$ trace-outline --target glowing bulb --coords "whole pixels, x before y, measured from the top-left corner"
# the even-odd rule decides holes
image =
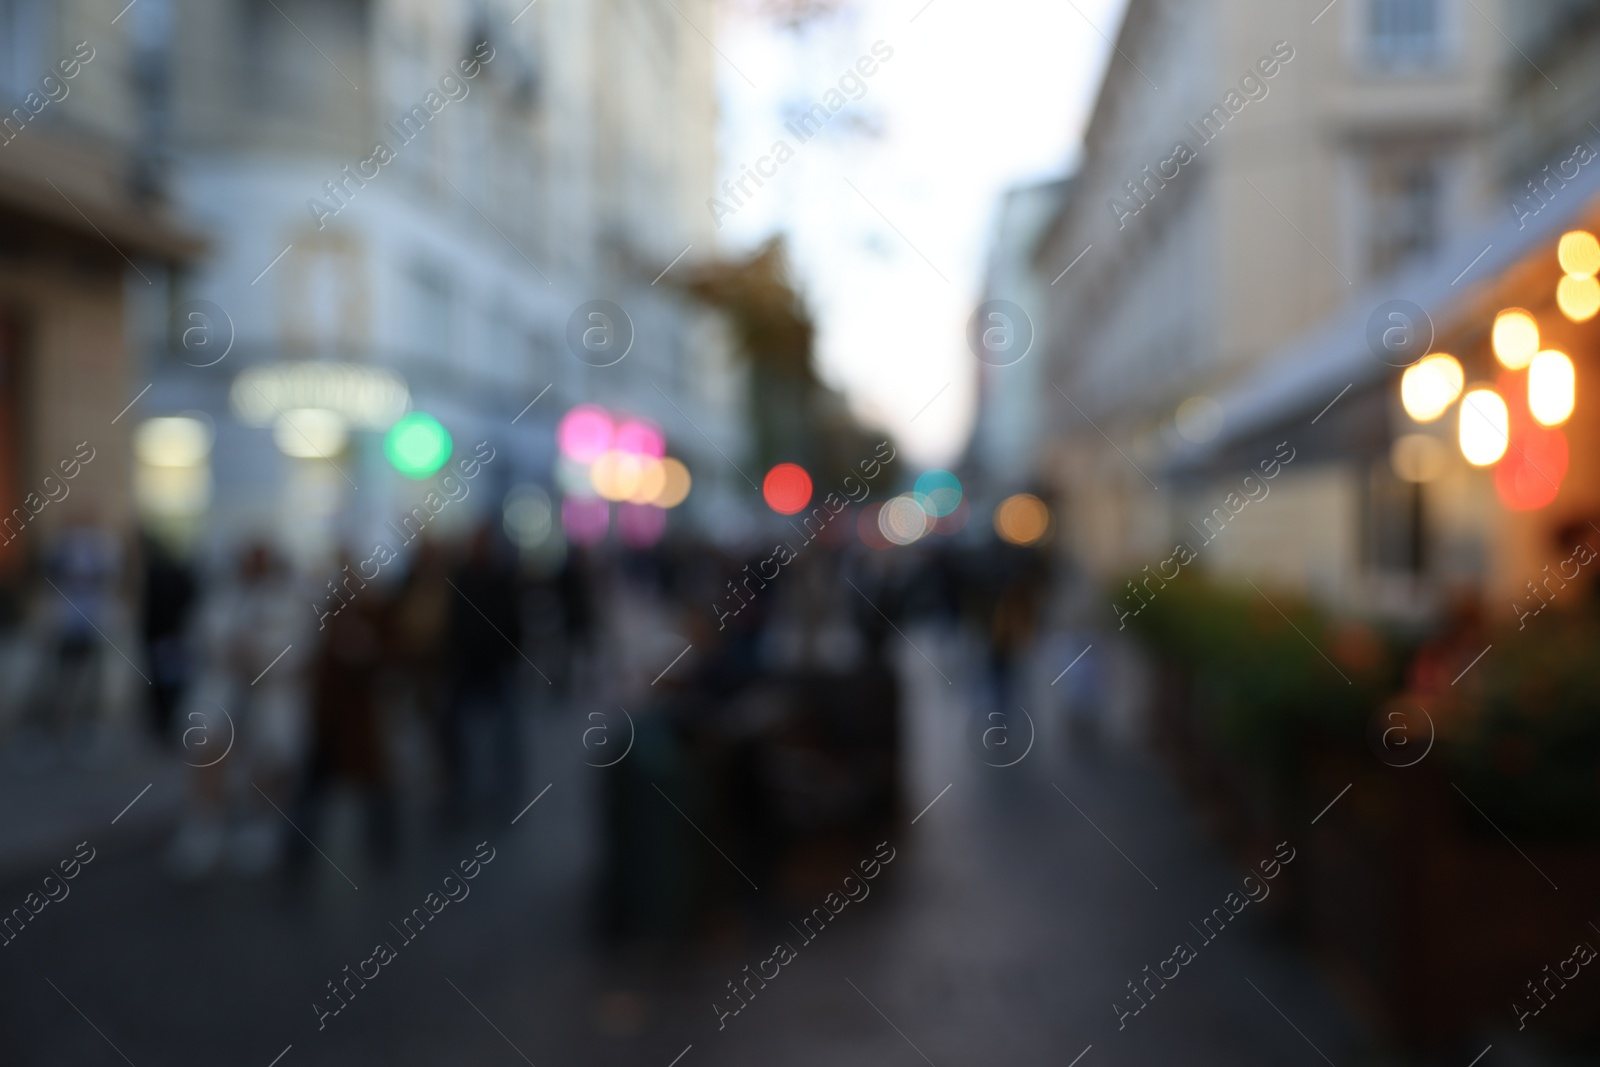
[[[195,467],[205,462],[211,449],[212,437],[210,428],[201,420],[185,416],[168,416],[148,419],[134,432],[134,450],[139,461],[149,466],[174,468]]]
[[[1441,416],[1460,396],[1464,383],[1464,372],[1459,362],[1449,354],[1438,353],[1427,357],[1405,370],[1401,380],[1401,397],[1403,406],[1408,415],[1417,422],[1430,422]]]
[[[1030,545],[1042,538],[1049,527],[1049,510],[1042,500],[1030,494],[1017,494],[1006,499],[996,508],[993,520],[994,528],[1002,540],[1015,545]]]
[[[935,519],[943,518],[954,513],[961,503],[963,495],[961,484],[957,476],[946,470],[934,469],[925,472],[917,478],[913,491],[918,503]]]
[[[630,503],[642,505],[652,504],[664,492],[667,482],[666,464],[660,459],[647,454],[639,457],[641,471],[637,486],[628,499]]]
[[[603,499],[614,502],[628,501],[637,492],[644,473],[642,461],[639,456],[615,448],[602,453],[590,467],[589,476],[594,491]]]
[[[809,474],[801,467],[792,463],[780,463],[772,468],[765,477],[762,489],[765,500],[772,509],[780,514],[789,515],[797,513],[805,507],[812,496],[813,484]]]
[[[343,451],[347,438],[347,424],[342,416],[333,410],[321,408],[295,408],[281,414],[274,426],[273,439],[280,451],[291,457],[328,459]]]
[[[1565,354],[1555,350],[1545,350],[1535,356],[1529,367],[1528,380],[1529,407],[1536,421],[1545,426],[1558,426],[1571,416],[1575,402],[1575,370],[1571,361]]]
[[[1572,231],[1565,234],[1560,240],[1558,248],[1558,259],[1562,268],[1568,275],[1593,276],[1600,271],[1600,241],[1591,233],[1584,231]]]
[[[403,416],[390,427],[384,438],[383,447],[387,458],[395,469],[407,477],[419,480],[431,476],[448,461],[453,445],[450,435],[439,421],[427,413],[415,411]]]
[[[665,455],[665,441],[660,429],[652,424],[638,420],[628,420],[617,427],[615,433],[614,447],[622,451],[645,456],[659,458]]]
[[[878,524],[880,532],[886,540],[895,545],[907,545],[915,542],[928,533],[932,526],[932,518],[914,495],[902,494],[888,500],[878,514]]]
[[[557,438],[562,454],[580,463],[591,463],[613,446],[615,430],[611,417],[601,408],[587,403],[571,408],[563,417],[557,427]]]
[[[1497,358],[1507,369],[1518,370],[1527,366],[1539,348],[1539,331],[1537,323],[1531,314],[1519,308],[1510,308],[1501,311],[1495,318],[1492,333],[1492,345]]]
[[[1464,456],[1472,465],[1481,467],[1493,465],[1505,454],[1509,440],[1509,411],[1503,399],[1490,388],[1476,388],[1466,394],[1462,401],[1459,419],[1459,445]]]
[[[690,492],[692,481],[689,471],[681,461],[675,458],[667,457],[662,462],[664,481],[662,491],[651,501],[657,508],[668,509],[676,507],[686,499]]]
[[[1565,316],[1573,322],[1586,322],[1600,312],[1600,282],[1595,277],[1584,275],[1566,275],[1560,279],[1557,289],[1557,304]]]

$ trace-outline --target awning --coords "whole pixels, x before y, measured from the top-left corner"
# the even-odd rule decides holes
[[[1386,365],[1373,352],[1367,337],[1369,319],[1384,302],[1399,299],[1413,302],[1428,313],[1440,338],[1452,335],[1466,316],[1481,314],[1491,289],[1509,272],[1534,255],[1551,255],[1561,233],[1580,226],[1600,210],[1600,160],[1586,167],[1534,215],[1518,221],[1507,202],[1501,218],[1462,233],[1429,256],[1362,287],[1323,323],[1277,349],[1237,382],[1214,397],[1223,411],[1223,428],[1218,437],[1204,445],[1186,447],[1171,454],[1165,469],[1179,476],[1227,467],[1241,447],[1293,422],[1303,426],[1339,396],[1334,412],[1345,406],[1360,407],[1364,397],[1397,377],[1402,368]],[[1370,425],[1370,411],[1356,421]]]

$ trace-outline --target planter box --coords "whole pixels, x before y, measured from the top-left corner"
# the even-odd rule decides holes
[[[1300,885],[1312,939],[1343,991],[1379,1027],[1408,1046],[1437,1049],[1489,1029],[1518,1028],[1513,1002],[1530,1009],[1539,1007],[1524,983],[1543,980],[1581,941],[1600,948],[1600,934],[1588,922],[1600,918],[1600,845],[1595,842],[1525,843],[1509,844],[1452,787],[1441,759],[1400,770],[1339,755],[1315,759],[1306,780],[1330,798],[1351,781],[1351,791],[1316,825],[1310,836]],[[1600,1025],[1600,963],[1582,968],[1526,1026],[1537,1037],[1572,1037],[1593,1033]]]

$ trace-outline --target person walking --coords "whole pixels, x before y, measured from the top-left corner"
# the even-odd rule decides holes
[[[446,813],[453,821],[465,818],[481,798],[496,807],[511,803],[519,793],[522,774],[521,737],[512,689],[514,667],[521,653],[522,626],[516,573],[498,550],[491,526],[478,527],[469,543],[467,558],[451,580],[455,594],[451,609],[449,670],[452,678],[446,730]],[[476,756],[485,746],[494,753],[491,759],[481,760]],[[477,767],[480,763],[491,764],[480,777]]]
[[[310,615],[287,565],[264,541],[255,541],[240,551],[233,581],[220,584],[200,611],[204,665],[187,701],[179,740],[185,762],[195,769],[190,805],[168,857],[179,878],[206,875],[225,855],[240,873],[259,874],[277,864],[284,844],[281,817],[272,807],[286,805],[304,749],[305,724],[304,659]]]

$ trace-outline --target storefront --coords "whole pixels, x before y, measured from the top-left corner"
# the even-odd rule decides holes
[[[1589,172],[1567,185],[1535,216],[1514,214],[1463,235],[1432,258],[1363,291],[1320,328],[1285,347],[1258,372],[1220,398],[1224,428],[1215,441],[1182,454],[1172,468],[1176,480],[1200,492],[1287,440],[1298,456],[1286,485],[1301,498],[1296,507],[1231,543],[1220,562],[1267,569],[1273,580],[1349,610],[1425,617],[1446,600],[1476,593],[1500,611],[1574,547],[1567,543],[1583,528],[1600,546],[1599,396],[1592,387],[1600,367],[1596,314],[1600,307],[1600,180]]]

